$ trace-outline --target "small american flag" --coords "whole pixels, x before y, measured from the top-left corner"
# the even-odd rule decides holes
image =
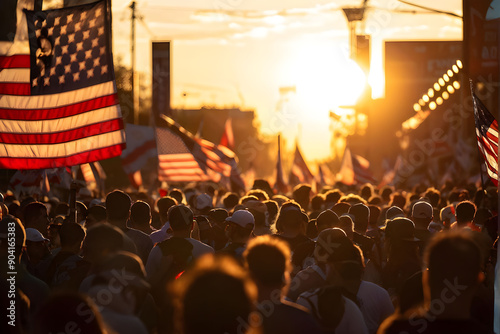
[[[2,42],[0,52],[0,167],[15,169],[37,169],[76,165],[105,159],[120,155],[125,145],[122,117],[116,92],[110,43],[110,15],[107,3],[102,1],[82,6],[37,12],[20,9],[29,7],[28,1],[19,0],[18,5],[18,21],[16,35],[12,42]]]
[[[196,138],[186,130],[167,116],[161,115],[167,127],[161,128],[156,128],[156,136],[159,165],[159,181],[176,182],[207,181],[211,180],[215,182],[219,182],[222,176],[229,177],[235,160],[234,153],[230,150],[221,146],[217,146],[210,142],[199,138]]]
[[[483,158],[487,173],[491,181],[497,186],[498,186],[498,122],[488,110],[474,92],[472,92],[477,140],[479,150]]]

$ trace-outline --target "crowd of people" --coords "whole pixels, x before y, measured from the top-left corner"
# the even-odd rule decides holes
[[[314,195],[309,185],[299,184],[288,194],[275,194],[266,182],[261,181],[245,194],[232,193],[201,184],[183,189],[171,188],[162,197],[112,190],[103,200],[86,197],[66,202],[62,199],[18,196],[6,191],[1,197],[0,250],[4,269],[1,274],[2,308],[8,312],[1,325],[1,333],[166,333],[361,333],[493,333],[495,268],[498,243],[498,193],[496,188],[456,187],[448,185],[440,189],[420,187],[405,192],[388,186],[378,189],[369,184],[349,189],[339,185]]]

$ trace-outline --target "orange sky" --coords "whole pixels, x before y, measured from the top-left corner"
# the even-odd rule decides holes
[[[204,105],[228,106],[237,105],[256,110],[262,134],[285,133],[291,146],[297,134],[306,160],[322,159],[331,155],[329,110],[341,112],[338,106],[353,104],[362,79],[359,68],[349,60],[349,47],[347,23],[340,7],[357,6],[363,1],[359,1],[261,0],[192,0],[188,1],[172,0],[139,0],[137,8],[145,23],[137,22],[137,69],[145,74],[141,80],[151,80],[151,40],[172,40],[173,79],[172,96],[173,106],[194,108]],[[369,5],[380,9],[370,9],[365,16],[364,32],[372,36],[372,71],[370,80],[375,98],[383,95],[382,44],[386,40],[423,39],[462,39],[462,23],[460,19],[438,14],[401,14],[390,10],[419,10],[394,0],[370,0]],[[128,66],[130,59],[130,13],[128,0],[113,0],[113,36],[115,56],[120,55]],[[461,0],[414,0],[419,4],[461,14]],[[279,87],[295,86],[297,91],[288,95],[286,103],[280,96]]]

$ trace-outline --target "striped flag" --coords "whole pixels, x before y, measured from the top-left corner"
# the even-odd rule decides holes
[[[368,160],[358,155],[351,153],[350,149],[346,147],[340,170],[337,174],[337,180],[347,185],[370,183],[373,184],[377,184],[369,168],[370,164]]]
[[[314,177],[310,171],[301,153],[297,143],[296,144],[295,152],[294,154],[294,158],[291,169],[289,179],[289,184],[292,186],[297,184],[302,183],[312,184]]]
[[[475,123],[478,148],[482,156],[487,174],[495,186],[498,186],[498,122],[488,110],[474,92],[472,92],[472,96],[474,109]]]
[[[120,155],[125,145],[122,117],[117,98],[110,44],[110,11],[105,1],[82,6],[37,12],[29,10],[23,12],[23,8],[33,9],[32,0],[19,0],[17,12],[17,30],[12,42],[0,42],[0,168],[21,169],[38,169],[77,165],[109,158]]]
[[[126,131],[127,147],[122,153],[121,158],[123,169],[128,175],[130,182],[134,187],[139,188],[142,184],[142,176],[139,171],[144,167],[149,159],[157,157],[156,141],[154,128],[150,127],[130,124],[126,124],[125,133]]]
[[[162,115],[166,128],[156,128],[156,136],[159,165],[159,180],[170,182],[210,181],[219,182],[222,175],[230,178],[235,158],[234,153],[225,147],[217,145],[203,139],[197,138],[167,116]]]

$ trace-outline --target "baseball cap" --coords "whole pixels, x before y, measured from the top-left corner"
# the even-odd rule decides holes
[[[454,207],[453,205],[449,205],[441,209],[440,214],[441,221],[449,221],[450,224],[456,222],[456,219]]]
[[[267,205],[262,202],[254,200],[249,200],[244,204],[248,210],[255,210],[256,212],[260,212],[265,214],[267,211]]]
[[[233,215],[227,218],[226,219],[227,222],[231,222],[236,224],[243,228],[252,229],[254,225],[254,217],[251,212],[250,212],[246,210],[238,210],[233,213]]]
[[[207,208],[212,208],[213,206],[212,201],[212,197],[209,195],[205,193],[201,194],[196,197],[196,206],[195,204],[196,209],[201,210]]]
[[[412,210],[412,217],[415,218],[425,218],[429,219],[433,217],[433,209],[431,205],[427,202],[423,201],[418,201],[413,205]]]
[[[37,229],[31,228],[27,228],[25,229],[26,235],[26,241],[36,242],[49,241],[49,239],[45,238]]]
[[[419,241],[419,239],[414,237],[415,228],[414,224],[410,219],[398,217],[388,222],[385,231],[386,237],[392,240],[409,241]]]

